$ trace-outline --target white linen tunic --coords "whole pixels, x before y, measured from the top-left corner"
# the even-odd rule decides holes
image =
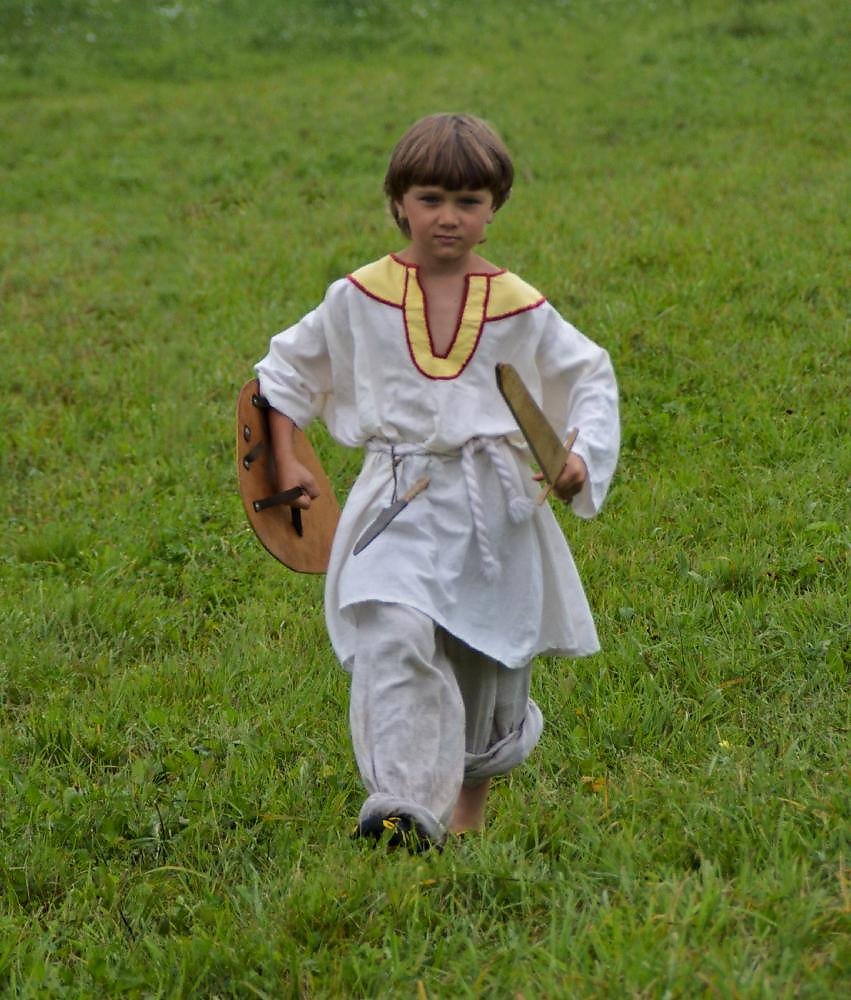
[[[593,621],[572,556],[552,511],[545,504],[517,524],[508,511],[512,495],[537,495],[523,438],[495,383],[495,364],[511,362],[560,435],[579,427],[575,450],[588,466],[588,482],[571,503],[578,516],[591,517],[600,509],[615,467],[619,442],[616,383],[607,352],[577,331],[534,289],[509,272],[467,275],[464,302],[453,341],[445,356],[434,353],[428,326],[428,305],[415,266],[390,255],[331,285],[322,304],[293,326],[272,338],[269,353],[256,367],[262,394],[301,428],[320,416],[338,443],[367,449],[363,468],[347,500],[336,533],[326,581],[325,603],[330,639],[343,666],[350,669],[356,641],[354,608],[366,600],[402,604],[423,612],[461,641],[512,668],[523,666],[538,654],[588,655],[599,648]],[[354,542],[395,496],[391,445],[396,454],[398,496],[424,474],[431,483],[369,546],[353,556]],[[494,447],[504,462],[494,462]]]

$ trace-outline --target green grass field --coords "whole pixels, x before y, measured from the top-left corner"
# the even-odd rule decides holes
[[[848,730],[848,147],[848,14],[833,0],[476,1],[426,0],[183,0],[0,0],[0,891],[0,993],[14,997],[815,998],[844,996],[851,987]],[[424,112],[460,109],[487,116],[505,136],[519,168],[515,192],[492,226],[486,255],[541,288],[570,320],[611,351],[622,388],[624,453],[607,507],[594,523],[562,518],[596,614],[604,652],[586,662],[541,661],[532,686],[549,724],[531,762],[494,786],[486,833],[423,858],[375,853],[348,839],[362,796],[346,733],[347,688],[325,637],[320,578],[291,575],[261,551],[246,525],[235,487],[232,420],[237,391],[273,334],[317,303],[329,281],[401,244],[379,194],[388,152],[405,127]],[[314,439],[343,497],[359,465],[316,428]]]

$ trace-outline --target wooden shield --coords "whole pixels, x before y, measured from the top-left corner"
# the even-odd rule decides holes
[[[332,486],[306,436],[298,428],[293,432],[296,457],[313,474],[320,492],[320,496],[312,501],[309,511],[291,507],[285,494],[277,494],[277,480],[270,436],[267,401],[260,395],[258,380],[252,378],[242,387],[237,404],[236,452],[239,489],[248,520],[259,540],[269,553],[293,571],[307,573],[324,573],[327,569],[331,547],[340,511]]]

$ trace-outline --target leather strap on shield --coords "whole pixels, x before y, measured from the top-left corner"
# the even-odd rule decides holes
[[[269,404],[260,394],[258,381],[252,378],[242,387],[237,404],[236,452],[239,490],[250,525],[266,550],[291,570],[306,573],[324,573],[327,569],[333,539],[340,513],[339,505],[330,482],[306,436],[297,427],[294,431],[294,446],[296,457],[314,476],[321,495],[313,500],[308,511],[290,506],[301,493],[300,488],[282,493],[278,489],[268,416]]]

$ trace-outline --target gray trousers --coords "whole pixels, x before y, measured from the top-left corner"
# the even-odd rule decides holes
[[[542,713],[529,697],[531,666],[513,670],[472,649],[442,629],[427,616],[406,606],[369,602],[355,608],[358,636],[351,681],[350,724],[355,757],[368,796],[360,812],[360,822],[375,816],[387,817],[404,813],[416,821],[433,840],[441,842],[463,783],[474,786],[489,777],[509,772],[531,753],[543,729]]]

